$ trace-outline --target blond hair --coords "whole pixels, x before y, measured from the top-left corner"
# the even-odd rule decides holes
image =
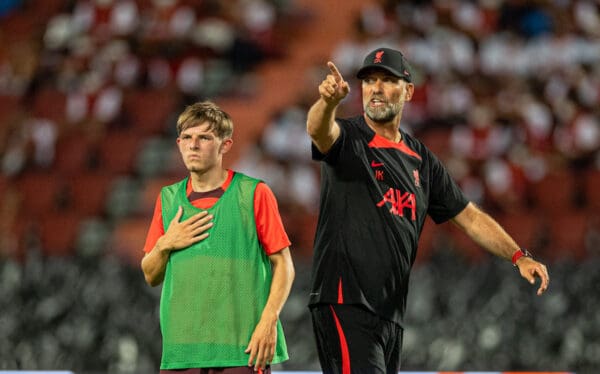
[[[209,126],[208,131],[214,131],[219,138],[223,139],[232,137],[233,131],[233,123],[231,117],[214,103],[209,101],[205,101],[203,102],[198,102],[188,106],[185,109],[178,118],[176,127],[178,136],[186,129],[198,126],[207,123]]]

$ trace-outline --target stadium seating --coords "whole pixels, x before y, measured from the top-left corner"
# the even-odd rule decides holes
[[[140,151],[144,138],[141,134],[134,131],[113,131],[106,135],[99,146],[99,168],[106,172],[116,174],[125,174],[133,171],[135,164],[135,160]]]
[[[82,216],[77,213],[70,213],[52,214],[43,216],[39,221],[40,245],[44,254],[52,256],[56,255],[61,256],[69,256],[74,254],[76,241],[79,230],[79,225],[82,220]]]
[[[85,134],[80,132],[68,135],[60,138],[56,146],[56,152],[54,168],[56,173],[67,177],[83,173],[98,166],[98,155],[93,140],[88,138]]]
[[[542,211],[554,214],[571,210],[575,207],[574,203],[576,195],[576,181],[568,170],[562,170],[559,172],[551,173],[538,182],[534,182],[531,187],[531,198],[535,206]]]
[[[104,214],[105,200],[108,195],[114,175],[104,172],[91,172],[78,174],[69,180],[69,190],[73,209],[85,216],[101,216]]]
[[[140,136],[146,135],[159,134],[163,133],[170,124],[167,120],[176,107],[178,94],[176,91],[167,89],[155,89],[153,90],[133,91],[128,94],[125,100],[124,106],[124,110],[130,126],[134,128],[136,133]]]
[[[38,217],[46,213],[57,213],[64,207],[65,199],[65,181],[55,174],[31,172],[23,175],[17,180],[16,184],[18,188],[17,190],[20,196],[21,206],[20,212],[25,216],[30,217]]]
[[[585,201],[590,209],[596,212],[596,214],[600,214],[600,196],[600,170],[590,170],[587,174],[585,178]]]

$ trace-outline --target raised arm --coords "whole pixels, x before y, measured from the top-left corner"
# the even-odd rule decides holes
[[[515,253],[520,250],[519,246],[505,230],[490,216],[477,207],[474,203],[469,203],[463,211],[453,218],[453,222],[459,227],[477,243],[494,255],[501,257],[510,261]],[[536,275],[541,281],[537,294],[540,295],[548,288],[549,282],[549,277],[547,269],[545,265],[529,257],[522,257],[517,260],[516,264],[522,277],[526,279],[529,283],[534,284]]]
[[[335,121],[335,113],[338,105],[348,94],[350,90],[348,83],[344,80],[341,74],[333,62],[327,62],[330,72],[318,87],[320,97],[309,110],[307,117],[307,131],[313,142],[317,148],[321,153],[327,153],[339,136],[340,132],[339,126]]]

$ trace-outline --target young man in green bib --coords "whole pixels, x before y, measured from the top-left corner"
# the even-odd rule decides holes
[[[294,277],[294,269],[289,249],[290,242],[283,226],[274,195],[264,182],[222,167],[223,156],[232,148],[233,123],[229,115],[212,102],[200,102],[187,107],[177,120],[177,144],[184,163],[191,174],[178,183],[163,187],[157,199],[154,213],[144,249],[145,255],[141,264],[147,283],[153,286],[163,284],[160,306],[160,323],[163,342],[161,373],[215,374],[270,373],[270,365],[287,360],[288,356],[284,335],[278,316],[288,296]]]

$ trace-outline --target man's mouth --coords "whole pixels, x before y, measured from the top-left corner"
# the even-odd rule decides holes
[[[386,102],[384,100],[378,99],[371,99],[370,102],[372,106],[382,106],[386,105]]]

